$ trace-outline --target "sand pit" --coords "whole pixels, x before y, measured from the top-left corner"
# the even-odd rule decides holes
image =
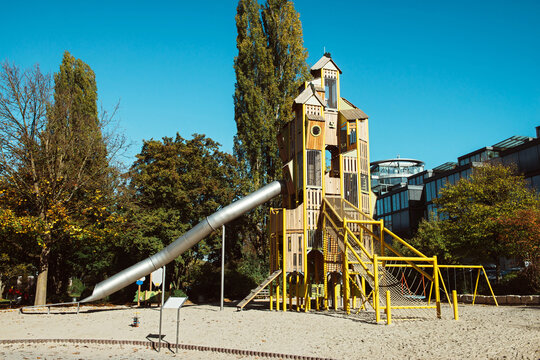
[[[181,310],[179,343],[183,344],[338,359],[358,359],[378,357],[386,359],[455,359],[459,358],[480,359],[540,359],[540,307],[504,307],[460,305],[460,321],[454,321],[448,308],[443,314],[443,319],[396,321],[391,326],[374,324],[369,316],[346,316],[340,312],[299,313],[295,311],[286,313],[266,310],[249,310],[238,312],[232,307],[227,307],[222,313],[217,306],[201,305],[188,305]],[[3,325],[0,331],[0,339],[89,339],[146,341],[149,335],[158,333],[159,310],[155,308],[138,309],[125,307],[103,308],[82,307],[80,313],[22,314],[16,311],[1,311],[0,316]],[[208,351],[186,350],[181,349],[177,355],[164,347],[159,353],[142,345],[117,344],[61,343],[38,343],[0,344],[0,358],[9,359],[156,359],[180,357],[188,359],[253,359],[262,357]],[[176,329],[176,310],[164,310],[163,331],[165,342],[175,343]],[[141,323],[139,327],[130,326],[135,312],[139,313]]]

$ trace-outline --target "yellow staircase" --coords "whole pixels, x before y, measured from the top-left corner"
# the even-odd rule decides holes
[[[362,306],[358,309],[365,308],[366,303],[375,310],[376,322],[380,321],[381,312],[393,309],[405,310],[422,309],[435,309],[437,317],[441,316],[439,289],[439,276],[433,276],[439,273],[436,257],[426,256],[386,228],[382,220],[375,220],[341,197],[324,197],[323,202],[323,235],[325,244],[332,239],[337,241],[344,258],[342,271],[344,306],[347,313],[351,312],[351,293],[361,293]],[[401,253],[405,249],[413,256],[406,256]],[[435,296],[435,302],[431,302],[432,292]],[[366,284],[370,286],[368,292]]]

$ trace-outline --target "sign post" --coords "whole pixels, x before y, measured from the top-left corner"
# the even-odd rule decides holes
[[[222,241],[221,272],[221,295],[220,310],[223,311],[224,307],[224,275],[225,255],[225,225],[222,225]]]
[[[161,343],[162,319],[162,315],[164,303],[164,296],[165,276],[165,272],[166,268],[164,265],[163,267],[154,271],[155,275],[156,275],[153,281],[154,281],[154,284],[157,288],[157,286],[161,285],[162,294],[161,299],[160,315],[159,330],[159,345],[158,352],[160,352],[161,347]],[[162,275],[161,283],[160,284],[159,275]]]
[[[137,298],[137,306],[140,307],[140,296],[141,286],[144,282],[145,281],[145,277],[143,275],[143,277],[137,280],[136,283],[138,285]]]
[[[178,349],[179,329],[179,324],[180,320],[179,315],[180,310],[184,303],[187,299],[187,297],[169,297],[167,301],[164,305],[163,308],[173,308],[177,309],[177,321],[176,342],[176,349],[175,353],[178,353]],[[161,330],[160,332],[160,337],[161,335]]]

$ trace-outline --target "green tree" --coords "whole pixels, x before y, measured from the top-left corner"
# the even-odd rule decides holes
[[[2,272],[2,281],[8,280],[11,274],[23,275],[16,269],[21,269],[21,265],[28,269],[39,260],[39,233],[43,230],[41,220],[34,214],[28,214],[25,210],[29,199],[35,198],[40,182],[39,165],[41,157],[40,146],[42,133],[46,123],[46,110],[50,97],[50,77],[41,73],[38,65],[26,71],[4,61],[0,74],[0,200],[1,204],[0,217]]]
[[[501,241],[509,247],[510,254],[522,260],[526,266],[524,272],[529,282],[532,286],[532,290],[536,292],[540,291],[540,208],[534,209],[525,209],[517,211],[509,217],[499,219],[498,221],[504,231],[500,235]]]
[[[267,47],[270,52],[273,72],[267,98],[270,103],[273,117],[269,118],[275,121],[275,131],[273,135],[274,144],[278,132],[284,124],[292,119],[291,110],[294,98],[298,95],[298,87],[305,81],[309,79],[310,75],[306,61],[308,54],[303,45],[302,23],[292,1],[282,0],[268,0],[262,11],[262,19],[267,41]],[[277,157],[273,173],[280,177],[281,163]],[[271,154],[276,155],[277,151]]]
[[[81,250],[83,244],[104,242],[113,232],[111,225],[121,221],[112,203],[114,173],[109,165],[107,147],[111,146],[113,155],[121,144],[101,136],[104,123],[97,115],[95,76],[90,67],[66,52],[58,73],[54,79],[54,99],[51,93],[50,78],[41,74],[38,67],[31,71],[20,71],[17,67],[5,64],[1,75],[0,120],[0,146],[2,147],[0,189],[4,193],[0,200],[0,206],[6,215],[4,219],[13,223],[2,224],[7,228],[14,227],[23,235],[10,237],[12,243],[22,245],[21,238],[34,244],[27,250],[40,249],[34,255],[38,274],[35,304],[42,304],[46,302],[50,266],[54,265],[55,271],[52,286],[56,293],[67,286],[67,272],[66,265],[70,259],[74,263],[73,253]]]
[[[204,136],[195,134],[191,140],[186,140],[177,134],[175,138],[164,137],[162,141],[150,140],[144,142],[142,149],[130,171],[130,190],[129,215],[131,229],[127,234],[125,247],[129,255],[120,258],[129,258],[129,265],[162,249],[220,207],[230,204],[237,196],[239,180],[237,173],[237,163],[232,155],[219,151],[219,144]],[[199,243],[175,260],[172,271],[167,270],[177,287],[189,287],[193,280],[193,271],[204,262],[219,258],[220,240],[220,233],[215,233]]]
[[[281,128],[292,116],[291,110],[293,101],[297,94],[297,88],[310,76],[306,62],[307,52],[303,46],[302,29],[298,14],[291,1],[269,0],[262,8],[256,0],[239,0],[236,17],[238,54],[234,61],[236,80],[234,98],[237,133],[235,140],[235,149],[240,160],[247,162],[250,176],[256,188],[281,177],[281,162],[279,158],[276,136]]]
[[[306,62],[307,52],[303,46],[301,22],[292,2],[280,0],[269,0],[262,6],[255,0],[239,0],[236,17],[238,54],[234,60],[236,79],[234,96],[235,116],[237,131],[234,141],[235,153],[245,172],[245,176],[250,180],[244,192],[250,192],[274,180],[281,178],[281,161],[278,156],[277,135],[282,126],[292,118],[292,104],[300,84],[309,78],[308,68]],[[252,250],[262,259],[266,258],[267,248],[264,233],[265,232],[264,219],[268,211],[268,207],[261,207],[250,214],[246,229]]]
[[[276,134],[274,118],[271,114],[271,107],[268,94],[272,81],[273,63],[262,24],[260,13],[260,6],[256,0],[241,0],[238,5],[236,18],[238,35],[237,40],[238,54],[234,61],[236,80],[234,97],[235,113],[235,119],[237,126],[237,134],[235,138],[235,150],[238,158],[247,164],[249,174],[252,178],[254,189],[268,181],[273,171],[272,161],[278,160],[276,151],[270,152],[275,141],[272,136]]]
[[[484,164],[480,167],[474,168],[470,179],[461,179],[454,185],[448,185],[444,187],[439,198],[434,201],[437,206],[438,219],[434,219],[421,223],[419,230],[412,243],[428,253],[433,253],[451,262],[459,262],[467,259],[482,262],[495,263],[498,268],[500,257],[511,256],[512,252],[507,241],[502,240],[511,229],[505,219],[514,218],[519,211],[530,209],[537,209],[539,205],[538,197],[533,191],[527,188],[523,176],[515,175],[515,168],[498,165]]]
[[[424,219],[420,223],[416,236],[409,241],[415,247],[419,249],[425,254],[429,254],[428,256],[437,255],[439,263],[440,262],[448,264],[459,263],[460,256],[454,252],[454,249],[449,242],[443,231],[444,226],[444,222],[435,217],[433,217],[428,221]],[[405,247],[400,248],[404,253],[408,253],[412,256],[415,255]]]
[[[91,187],[101,189],[104,182],[104,177],[108,175],[109,171],[107,155],[107,148],[102,135],[102,124],[98,116],[97,99],[97,86],[94,71],[80,59],[75,58],[66,50],[59,71],[54,76],[54,102],[48,110],[48,119],[47,128],[49,135],[49,141],[44,145],[53,147],[57,153],[50,158],[55,161],[50,165],[63,171],[74,172],[80,168],[84,169],[75,181],[84,185],[86,191]],[[86,193],[80,190],[81,195]]]

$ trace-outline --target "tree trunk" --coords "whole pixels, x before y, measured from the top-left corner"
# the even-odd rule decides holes
[[[34,305],[42,305],[46,304],[47,290],[47,285],[49,265],[49,260],[50,250],[48,247],[44,247],[40,255],[40,265],[39,272],[36,284],[36,292]]]

